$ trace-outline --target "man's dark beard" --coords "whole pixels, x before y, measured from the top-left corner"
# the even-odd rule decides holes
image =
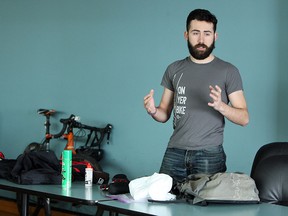
[[[209,47],[204,44],[198,44],[193,47],[189,41],[188,39],[187,42],[187,43],[189,51],[192,57],[198,60],[202,60],[205,59],[211,54],[215,47],[215,41],[213,41],[213,43]],[[207,49],[203,52],[204,51],[199,51],[196,49],[200,47],[204,47]]]

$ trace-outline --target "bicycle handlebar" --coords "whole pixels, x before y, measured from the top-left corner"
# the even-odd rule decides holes
[[[60,121],[63,125],[61,131],[57,134],[52,135],[52,138],[59,138],[64,135],[65,132],[69,123],[70,125],[71,123],[75,117],[74,115],[70,115],[70,117],[66,119],[60,119]]]
[[[90,131],[90,137],[93,132],[96,134],[98,131],[101,135],[100,139],[97,138],[97,143],[99,143],[99,144],[103,141],[104,137],[104,136],[107,132],[107,139],[109,142],[110,135],[111,129],[112,131],[112,126],[111,124],[107,124],[104,128],[100,128],[83,124],[75,120],[76,116],[72,114],[71,114],[69,118],[65,119],[60,119],[60,121],[63,125],[63,126],[60,132],[57,134],[52,135],[52,138],[59,138],[63,136],[66,130],[71,131],[73,130],[73,128],[85,129]],[[87,144],[89,140],[89,138],[86,143],[87,146]]]

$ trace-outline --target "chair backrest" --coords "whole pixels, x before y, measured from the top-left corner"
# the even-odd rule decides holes
[[[264,202],[273,203],[283,205],[288,205],[288,142],[276,142],[263,145],[257,152],[254,159],[251,171],[251,176],[254,180],[259,191],[259,196],[261,201]]]

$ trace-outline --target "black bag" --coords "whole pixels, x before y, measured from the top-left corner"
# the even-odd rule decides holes
[[[16,164],[16,160],[14,159],[3,159],[1,160],[0,161],[0,178],[2,178],[10,180],[11,178],[11,171],[15,165]]]
[[[97,170],[97,165],[95,165],[94,161],[83,159],[79,160],[74,160],[74,158],[73,157],[72,164],[72,180],[75,181],[84,181],[85,179],[85,169],[87,166],[89,162],[93,169],[93,184],[99,184],[97,185],[107,184],[109,180],[109,174],[101,170]]]
[[[53,151],[28,151],[18,156],[16,163],[11,172],[12,181],[21,184],[61,184],[62,182],[61,167],[60,162]]]
[[[109,184],[105,184],[101,185],[100,189],[104,191],[108,191],[109,194],[113,195],[129,193],[129,184],[130,182],[125,174],[117,174],[112,178],[112,182]]]

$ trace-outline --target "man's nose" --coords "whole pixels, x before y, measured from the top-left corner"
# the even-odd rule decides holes
[[[199,33],[199,37],[198,42],[201,44],[205,43],[204,42],[204,34],[201,33],[200,35]]]

